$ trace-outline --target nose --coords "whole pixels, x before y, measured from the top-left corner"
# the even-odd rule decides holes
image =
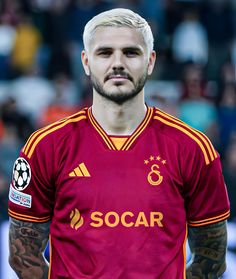
[[[124,70],[124,63],[122,55],[122,53],[114,53],[114,57],[112,65],[112,69],[115,70]]]

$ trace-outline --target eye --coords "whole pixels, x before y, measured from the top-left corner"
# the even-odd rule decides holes
[[[139,55],[139,52],[136,50],[130,49],[129,50],[125,50],[124,53],[127,57],[132,57],[130,58],[135,57]]]
[[[103,51],[99,51],[97,54],[98,56],[103,57],[105,58],[110,56],[112,53],[110,50],[101,50]]]

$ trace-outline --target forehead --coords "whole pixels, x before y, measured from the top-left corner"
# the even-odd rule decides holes
[[[98,28],[97,28],[90,42],[90,46],[89,47],[91,51],[96,51],[96,49],[103,47],[116,48],[120,48],[133,47],[131,46],[137,47],[143,50],[146,49],[146,46],[142,35],[141,32],[136,29],[127,27],[100,27]]]

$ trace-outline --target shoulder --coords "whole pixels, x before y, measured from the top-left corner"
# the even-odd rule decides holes
[[[155,107],[153,119],[155,120],[158,127],[159,132],[160,132],[167,137],[178,144],[179,148],[184,152],[194,155],[196,153],[200,154],[204,158],[206,165],[210,164],[213,161],[218,157],[218,153],[217,153],[208,137],[203,133],[193,128],[177,118]]]
[[[23,148],[22,151],[26,157],[31,158],[31,157],[35,150],[39,146],[52,146],[52,144],[62,142],[66,138],[70,137],[74,130],[79,131],[87,122],[87,107],[68,117],[59,120],[36,131],[31,135],[26,143]]]

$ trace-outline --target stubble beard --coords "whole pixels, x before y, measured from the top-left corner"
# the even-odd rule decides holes
[[[90,71],[90,79],[93,87],[99,95],[110,101],[111,101],[119,105],[121,105],[137,96],[142,90],[143,89],[147,79],[148,73],[147,75],[147,71],[136,81],[138,82],[133,82],[134,86],[134,88],[128,92],[122,93],[110,93],[102,87],[101,83],[98,80]],[[122,84],[117,83],[117,87],[118,87]]]

